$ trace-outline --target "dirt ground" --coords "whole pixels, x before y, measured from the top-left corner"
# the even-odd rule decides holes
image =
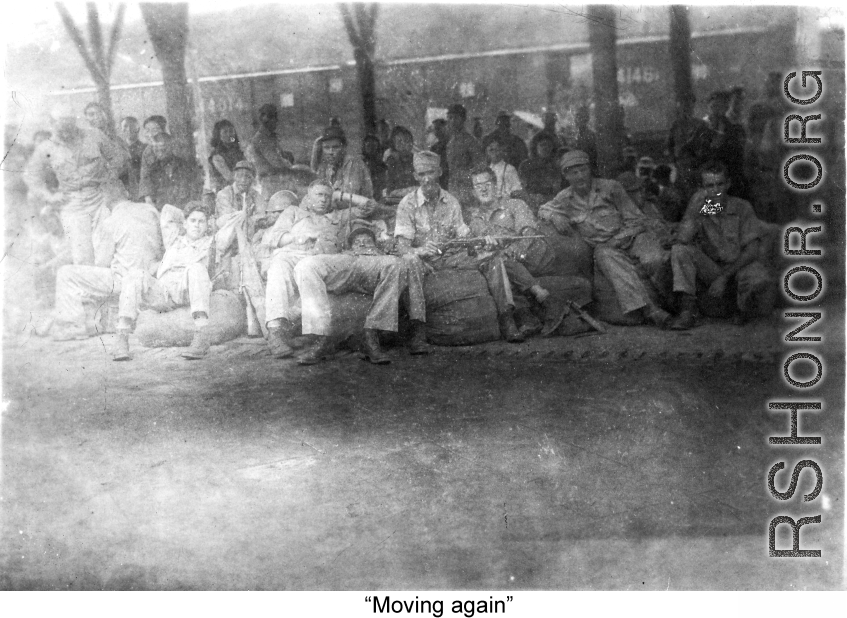
[[[390,350],[392,365],[375,367],[347,351],[314,368],[270,359],[261,340],[243,338],[214,348],[204,361],[185,362],[175,349],[146,349],[133,343],[134,361],[114,364],[109,354],[113,335],[57,344],[35,336],[29,247],[11,238],[4,264],[3,414],[0,418],[0,589],[211,589],[340,590],[800,589],[843,588],[843,312],[826,313],[827,371],[814,396],[825,396],[826,410],[801,416],[801,435],[825,435],[823,447],[770,448],[766,437],[787,433],[787,413],[767,413],[767,401],[794,396],[781,377],[785,333],[795,326],[778,315],[742,329],[714,321],[682,334],[645,327],[612,327],[607,334],[437,349],[428,357],[410,357],[402,347]],[[826,474],[822,497],[803,507],[799,493],[810,491],[812,474],[803,472],[795,500],[783,504],[770,497],[765,483],[770,465],[784,458],[789,469],[804,456],[815,458]],[[767,523],[776,515],[823,516],[824,524],[803,527],[802,546],[824,551],[822,560],[768,559]],[[780,527],[777,547],[791,547],[787,527]]]
[[[825,432],[827,448],[815,454],[827,474],[823,498],[815,506],[785,508],[767,495],[766,473],[777,457],[801,457],[766,445],[766,436],[785,432],[787,415],[767,414],[766,401],[787,393],[771,350],[757,355],[741,344],[716,356],[713,331],[729,327],[705,326],[685,338],[647,328],[615,329],[605,336],[553,339],[521,346],[502,344],[440,350],[426,358],[414,358],[394,348],[390,367],[371,366],[348,352],[313,368],[268,358],[263,346],[246,339],[216,347],[204,361],[184,362],[174,349],[137,349],[133,362],[113,363],[107,353],[113,336],[60,344],[23,334],[7,336],[4,343],[4,414],[2,420],[2,538],[0,588],[7,589],[772,589],[842,588],[843,415],[803,415],[800,433]],[[803,528],[803,546],[824,548],[824,560],[778,560],[767,557],[767,522],[780,513],[823,514],[828,525]],[[838,389],[827,395],[828,410],[843,410]],[[843,384],[843,375],[836,370],[827,375],[828,385]],[[790,546],[787,530],[779,539],[780,547]]]

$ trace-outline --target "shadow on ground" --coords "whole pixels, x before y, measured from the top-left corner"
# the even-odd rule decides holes
[[[769,497],[764,479],[779,454],[766,444],[766,436],[786,431],[787,419],[766,412],[766,401],[786,393],[777,362],[707,362],[538,359],[489,353],[475,358],[455,349],[416,359],[394,349],[392,366],[374,367],[348,354],[312,368],[268,359],[253,345],[249,354],[232,354],[233,347],[220,346],[204,361],[188,364],[171,349],[143,355],[129,363],[113,363],[107,354],[109,337],[61,346],[37,340],[6,342],[4,384],[1,588],[22,589],[659,589],[840,588],[842,514],[843,419],[835,414],[802,417],[802,433],[831,435],[821,463],[826,472],[827,526],[803,528],[803,546],[825,548],[825,560],[778,560],[767,558],[767,521],[784,511],[802,516],[820,513],[820,503],[786,509]],[[844,377],[833,372],[828,383],[841,384]],[[842,408],[834,395],[827,400],[833,410]],[[790,546],[787,531],[779,546]]]

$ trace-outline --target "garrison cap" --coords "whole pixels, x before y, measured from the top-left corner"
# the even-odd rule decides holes
[[[413,167],[415,172],[418,173],[435,170],[440,170],[440,156],[434,152],[428,151],[419,151],[414,153],[413,158]]]
[[[561,158],[559,163],[560,169],[564,171],[571,167],[585,164],[589,164],[589,157],[585,152],[578,150],[573,150],[564,154]]]
[[[255,168],[251,163],[246,160],[241,160],[234,166],[234,172],[240,169],[244,169],[250,171],[255,177]]]

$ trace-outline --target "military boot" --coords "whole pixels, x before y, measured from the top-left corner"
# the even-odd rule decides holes
[[[687,294],[682,294],[680,298],[680,313],[673,321],[669,327],[673,330],[687,330],[693,328],[696,324],[694,315],[696,308],[696,299],[693,295]]]
[[[377,364],[382,365],[390,363],[390,359],[381,348],[379,342],[378,331],[374,329],[364,329],[364,353],[366,358],[373,364]]]
[[[268,345],[272,358],[281,359],[293,356],[294,351],[291,346],[287,343],[280,327],[268,327]]]
[[[125,331],[117,331],[115,344],[112,352],[113,360],[116,361],[126,361],[131,359],[131,356],[129,352],[129,346],[128,342],[129,336],[129,332]]]
[[[512,310],[502,313],[498,316],[498,320],[500,329],[501,337],[507,341],[513,343],[519,343],[524,341],[524,337],[519,331],[515,323]]]
[[[188,349],[180,355],[187,360],[196,360],[205,357],[209,350],[211,345],[211,339],[207,327],[195,329],[193,338],[191,344]]]
[[[426,327],[425,323],[417,320],[412,320],[413,334],[409,347],[410,354],[415,355],[422,355],[429,354],[431,351],[426,339]]]
[[[315,340],[311,346],[297,360],[298,364],[303,365],[312,365],[320,363],[331,351],[328,337],[324,336],[316,336]]]

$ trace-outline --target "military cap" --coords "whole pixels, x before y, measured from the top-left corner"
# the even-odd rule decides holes
[[[267,210],[271,212],[282,211],[291,206],[295,206],[299,204],[299,199],[294,192],[287,190],[281,190],[273,194],[267,205]]]
[[[320,138],[321,143],[328,140],[336,139],[340,140],[343,145],[347,145],[346,135],[341,127],[332,125],[325,128]]]
[[[245,160],[240,160],[242,161],[237,162],[234,167],[234,172],[240,169],[244,169],[250,171],[255,176],[255,169],[253,165],[249,161]]]
[[[440,156],[434,152],[428,151],[419,151],[414,153],[413,158],[413,168],[416,173],[420,173],[433,170],[440,170]]]
[[[589,157],[585,152],[578,150],[573,150],[564,154],[561,158],[559,164],[560,167],[563,171],[568,169],[568,168],[584,164],[589,164]]]
[[[358,235],[364,233],[370,235],[372,239],[376,242],[376,235],[371,224],[364,220],[358,219],[354,219],[351,224],[351,229],[347,236],[346,241],[348,247],[352,247],[352,240]]]
[[[502,118],[506,118],[511,119],[512,114],[509,112],[505,110],[501,110],[497,112],[496,120],[498,120]]]

